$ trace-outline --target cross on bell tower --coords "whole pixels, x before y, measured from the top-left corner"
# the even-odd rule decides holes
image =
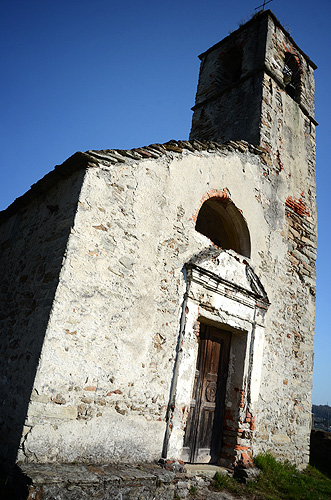
[[[264,0],[263,4],[255,8],[255,10],[257,10],[261,8],[262,7],[263,12],[265,9],[265,5],[271,2],[272,1],[274,0],[267,0],[269,1]]]

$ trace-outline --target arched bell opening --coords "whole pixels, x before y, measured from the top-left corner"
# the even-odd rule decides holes
[[[297,55],[287,52],[285,55],[285,59],[284,63],[283,74],[285,90],[290,97],[297,102],[300,102],[301,98],[301,63],[299,58]]]

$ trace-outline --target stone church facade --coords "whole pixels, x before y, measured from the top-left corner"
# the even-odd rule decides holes
[[[202,61],[190,140],[156,144],[128,151],[110,150],[77,153],[44,177],[1,214],[1,366],[0,370],[2,455],[5,459],[32,462],[136,463],[157,461],[161,456],[196,463],[249,464],[255,454],[267,450],[302,467],[308,462],[311,419],[315,288],[316,218],[314,89],[314,64],[300,49],[270,11],[264,11],[199,57]]]

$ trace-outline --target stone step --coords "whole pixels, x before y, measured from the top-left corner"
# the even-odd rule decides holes
[[[210,491],[209,486],[216,472],[223,474],[230,474],[227,470],[217,466],[209,465],[185,465],[186,472],[174,472],[153,464],[137,466],[127,465],[95,465],[73,464],[21,464],[8,489],[6,500],[88,500],[92,499],[105,500],[168,500],[190,498],[193,491],[196,500],[235,500],[230,493],[224,491],[220,492]],[[20,482],[20,488],[14,487]]]

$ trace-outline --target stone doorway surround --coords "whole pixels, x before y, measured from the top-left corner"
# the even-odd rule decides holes
[[[211,247],[191,259],[186,265],[184,271],[187,286],[183,304],[177,354],[171,391],[166,434],[164,444],[163,457],[182,459],[184,434],[190,406],[195,375],[198,351],[198,339],[201,322],[231,332],[231,339],[228,374],[225,397],[225,413],[221,455],[218,465],[232,466],[240,462],[247,464],[251,462],[251,444],[254,436],[255,424],[255,416],[259,396],[265,333],[264,318],[270,304],[266,293],[260,281],[246,258],[231,250],[223,250]]]

